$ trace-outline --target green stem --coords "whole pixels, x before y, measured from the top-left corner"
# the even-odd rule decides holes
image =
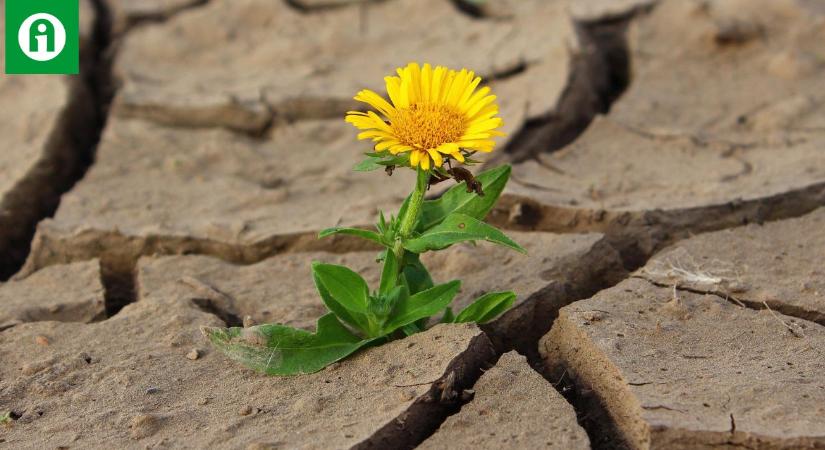
[[[420,216],[421,208],[428,185],[430,172],[419,168],[417,170],[417,179],[415,189],[410,199],[405,215],[402,220],[398,235],[393,250],[399,263],[403,261],[404,254],[403,241],[409,237],[413,231],[415,224]]]

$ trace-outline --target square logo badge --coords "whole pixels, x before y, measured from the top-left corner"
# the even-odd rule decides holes
[[[79,74],[79,0],[5,0],[5,74]]]

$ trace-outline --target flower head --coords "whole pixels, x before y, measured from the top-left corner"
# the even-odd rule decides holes
[[[425,170],[442,165],[445,159],[451,158],[464,163],[466,155],[475,152],[491,152],[495,145],[494,137],[504,135],[498,128],[502,126],[502,120],[497,116],[499,111],[489,87],[478,88],[482,79],[466,69],[456,71],[440,66],[433,68],[427,63],[422,68],[416,63],[410,63],[406,67],[397,69],[398,76],[389,76],[385,78],[389,101],[371,90],[361,90],[354,99],[366,103],[376,110],[367,112],[349,111],[345,120],[360,129],[358,139],[373,139],[377,153],[387,151],[394,155],[409,152],[409,162],[412,167],[420,167]]]

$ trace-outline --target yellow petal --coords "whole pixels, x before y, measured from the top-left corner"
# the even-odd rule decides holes
[[[430,166],[430,159],[427,153],[426,152],[422,152],[420,162],[421,168],[425,170],[429,170]]]
[[[368,139],[374,139],[378,138],[395,139],[392,135],[383,131],[377,130],[367,130],[369,131],[364,131],[358,134],[357,137],[359,140]]]
[[[495,146],[495,141],[489,140],[482,140],[480,141],[473,141],[459,142],[460,146],[466,149],[474,150],[487,153],[492,151]]]
[[[460,97],[464,92],[467,86],[467,82],[468,74],[466,69],[462,69],[462,71],[458,73],[451,87],[445,102],[446,105],[456,106]]]
[[[430,101],[434,103],[440,102],[441,94],[445,78],[447,74],[447,69],[442,66],[437,66],[433,73],[432,84],[430,97]]]
[[[471,124],[464,133],[473,134],[488,131],[500,127],[503,123],[501,118],[496,117],[480,122]]]
[[[441,145],[436,149],[436,150],[441,153],[446,154],[450,154],[454,152],[459,151],[459,145],[455,143],[445,143]]]
[[[487,96],[491,90],[489,86],[485,86],[477,91],[466,101],[465,105],[468,110],[474,106],[477,102]]]
[[[424,64],[421,73],[421,101],[426,102],[430,102],[430,94],[432,86],[432,78],[433,74],[430,64]]]
[[[400,142],[396,140],[386,140],[388,141],[383,141],[375,145],[375,150],[381,152],[379,151],[384,151],[388,149],[393,146],[401,144],[400,143]]]
[[[391,146],[390,151],[392,154],[396,154],[411,151],[413,147],[402,145],[396,145],[392,147]]]
[[[445,75],[440,91],[439,97],[433,101],[436,103],[446,103],[446,100],[451,90],[457,76],[456,72],[450,69]]]
[[[465,159],[463,155],[460,151],[457,151],[450,154],[453,158],[462,163],[466,160]]]
[[[393,132],[389,125],[374,112],[369,110],[367,113],[368,116],[376,126],[376,128],[389,132]]]
[[[496,100],[497,97],[494,95],[489,95],[476,102],[472,107],[468,109],[466,113],[469,117],[473,117],[481,111],[485,106],[489,105]]]
[[[457,143],[459,147],[466,148],[474,148],[491,146],[495,146],[495,141],[491,140],[468,140],[466,141],[462,140]]]
[[[388,118],[391,117],[395,110],[385,99],[373,91],[365,89],[359,92],[354,98],[355,100],[366,103],[373,107],[383,114]]]
[[[402,71],[401,83],[399,91],[399,101],[397,105],[400,108],[405,108],[409,107],[410,103],[410,92],[411,88],[410,85],[411,81],[407,69]]]
[[[481,77],[475,77],[465,90],[463,94],[460,98],[458,104],[459,109],[465,111],[464,105],[466,104],[477,87],[481,81]],[[473,74],[471,71],[471,78]]]
[[[492,136],[491,132],[485,132],[481,133],[471,134],[466,134],[462,136],[461,136],[460,140],[464,141],[471,140],[475,140],[488,139]]]
[[[391,133],[392,131],[390,127],[373,112],[370,111],[373,116],[366,116],[350,115],[346,117],[345,121],[352,124],[356,127],[362,130],[371,130],[375,129]]]
[[[441,167],[443,163],[443,159],[440,153],[434,149],[430,149],[426,151],[433,160],[435,168],[436,167]]]
[[[499,113],[498,106],[494,104],[490,104],[481,111],[476,114],[469,122],[469,125],[476,123],[482,122],[495,116]]]
[[[416,150],[415,150],[411,152],[410,157],[410,163],[412,167],[417,167],[419,164],[419,160],[420,162],[421,155],[420,151]]]
[[[396,106],[400,106],[400,96],[401,80],[399,77],[389,76],[385,77],[386,89],[392,103]]]
[[[410,63],[407,67],[410,79],[410,104],[414,104],[419,102],[422,100],[421,89],[421,69],[417,63]]]

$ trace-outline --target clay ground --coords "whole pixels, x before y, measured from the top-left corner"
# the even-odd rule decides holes
[[[81,0],[82,75],[0,77],[0,371],[0,448],[477,448],[784,449],[825,448],[825,3],[821,0]],[[510,313],[485,326],[447,325],[361,353],[313,375],[288,378],[264,377],[239,366],[211,349],[198,327],[278,322],[309,329],[324,311],[308,273],[312,260],[346,264],[377,282],[375,249],[350,239],[317,240],[317,231],[335,225],[369,226],[379,210],[393,211],[413,184],[410,174],[353,173],[362,149],[343,117],[359,88],[381,89],[383,76],[412,60],[476,69],[498,95],[508,134],[488,164],[513,164],[511,182],[489,219],[529,250],[526,257],[486,245],[455,247],[425,259],[438,281],[463,278],[460,306],[486,292],[513,288],[519,297]]]

